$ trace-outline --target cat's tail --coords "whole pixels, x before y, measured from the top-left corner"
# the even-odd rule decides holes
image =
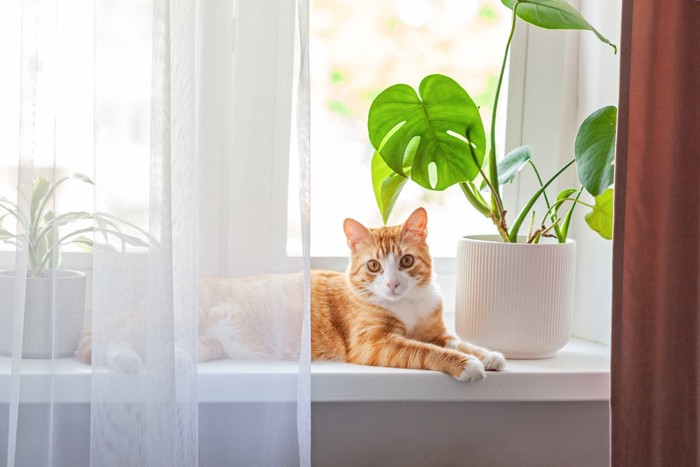
[[[85,331],[81,337],[77,349],[75,353],[76,358],[80,361],[87,364],[91,364],[92,358],[92,331]]]

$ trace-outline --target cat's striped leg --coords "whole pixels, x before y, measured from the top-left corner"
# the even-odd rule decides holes
[[[456,350],[463,353],[474,356],[480,360],[484,366],[486,370],[493,371],[499,371],[505,368],[506,364],[506,358],[499,352],[490,350],[461,340],[457,337],[449,334],[444,334],[440,337],[432,342],[447,348]]]
[[[374,366],[431,370],[443,372],[461,381],[479,381],[485,377],[485,369],[479,358],[460,352],[432,344],[407,338],[397,335],[375,340],[370,344],[356,346],[348,355],[348,362]]]

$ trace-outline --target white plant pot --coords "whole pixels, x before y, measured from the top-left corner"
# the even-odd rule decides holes
[[[42,277],[27,277],[26,284],[22,358],[48,358],[73,357],[83,329],[86,279],[82,272],[67,270],[50,270]],[[13,343],[13,323],[15,303],[15,270],[5,270],[0,272],[0,354],[11,355]]]
[[[503,353],[509,359],[532,359],[553,357],[569,340],[572,332],[575,279],[576,244],[572,239],[562,244],[546,239],[538,245],[522,243],[504,243],[498,236],[485,235],[465,237],[459,240],[457,255],[455,320],[457,334],[463,339]]]

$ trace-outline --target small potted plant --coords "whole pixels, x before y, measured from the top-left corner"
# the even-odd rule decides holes
[[[372,182],[377,204],[385,223],[399,194],[409,179],[429,190],[441,190],[458,185],[471,205],[494,224],[497,235],[469,237],[459,239],[457,259],[456,329],[461,337],[501,351],[511,358],[540,358],[552,356],[568,341],[572,330],[575,259],[575,243],[567,237],[571,219],[577,205],[590,210],[585,217],[587,224],[605,238],[612,238],[613,167],[616,127],[616,107],[608,106],[595,111],[583,121],[577,133],[572,160],[547,179],[541,177],[528,146],[518,147],[501,159],[497,155],[495,127],[499,96],[510,47],[518,18],[536,26],[549,29],[577,29],[590,31],[616,51],[616,47],[604,37],[576,10],[563,0],[501,0],[513,13],[494,100],[490,136],[487,140],[479,110],[467,92],[454,79],[438,74],[425,77],[416,91],[408,85],[398,84],[387,88],[374,99],[368,115],[369,138],[375,150],[372,162]],[[501,187],[515,178],[526,165],[531,168],[539,181],[539,187],[519,211],[508,209],[501,195]],[[563,189],[554,197],[546,192],[561,174],[575,164],[581,186]],[[584,190],[594,196],[593,204],[583,202],[580,198]],[[545,212],[535,213],[533,207],[542,198],[546,207]],[[518,212],[513,219],[508,214]]]
[[[28,259],[23,324],[22,358],[72,357],[83,329],[86,278],[83,272],[59,268],[62,247],[73,244],[90,250],[96,245],[92,234],[98,232],[105,242],[97,244],[109,248],[109,240],[112,236],[120,241],[123,249],[125,245],[148,246],[148,234],[139,228],[105,213],[71,212],[56,214],[50,206],[58,188],[69,179],[77,180],[93,185],[92,179],[80,173],[60,179],[53,184],[43,178],[34,179],[28,213],[19,208],[18,204],[4,197],[0,198],[0,240],[13,245],[26,251]],[[12,351],[16,283],[15,270],[0,270],[0,354],[10,355]],[[125,225],[138,231],[138,236],[126,234],[121,230]],[[16,227],[14,233],[4,227],[5,221],[11,219]],[[73,230],[65,231],[71,225]]]

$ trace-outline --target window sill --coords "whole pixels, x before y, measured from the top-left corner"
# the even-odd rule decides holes
[[[438,372],[371,367],[335,362],[313,362],[311,366],[312,379],[311,390],[311,402],[367,402],[414,401],[431,402],[486,401],[607,401],[609,397],[609,347],[577,339],[573,339],[554,358],[541,360],[509,360],[505,371],[487,373],[486,380],[476,383],[462,383]],[[197,381],[200,402],[252,402],[293,400],[296,396],[296,375],[298,367],[297,363],[275,362],[246,362],[218,361],[200,365]],[[91,367],[69,358],[54,360],[22,360],[22,391],[21,402],[43,402],[51,400],[68,403],[88,403],[90,398],[92,371]],[[0,403],[7,403],[10,397],[11,358],[0,356]],[[141,377],[145,375],[131,375],[124,378]]]

